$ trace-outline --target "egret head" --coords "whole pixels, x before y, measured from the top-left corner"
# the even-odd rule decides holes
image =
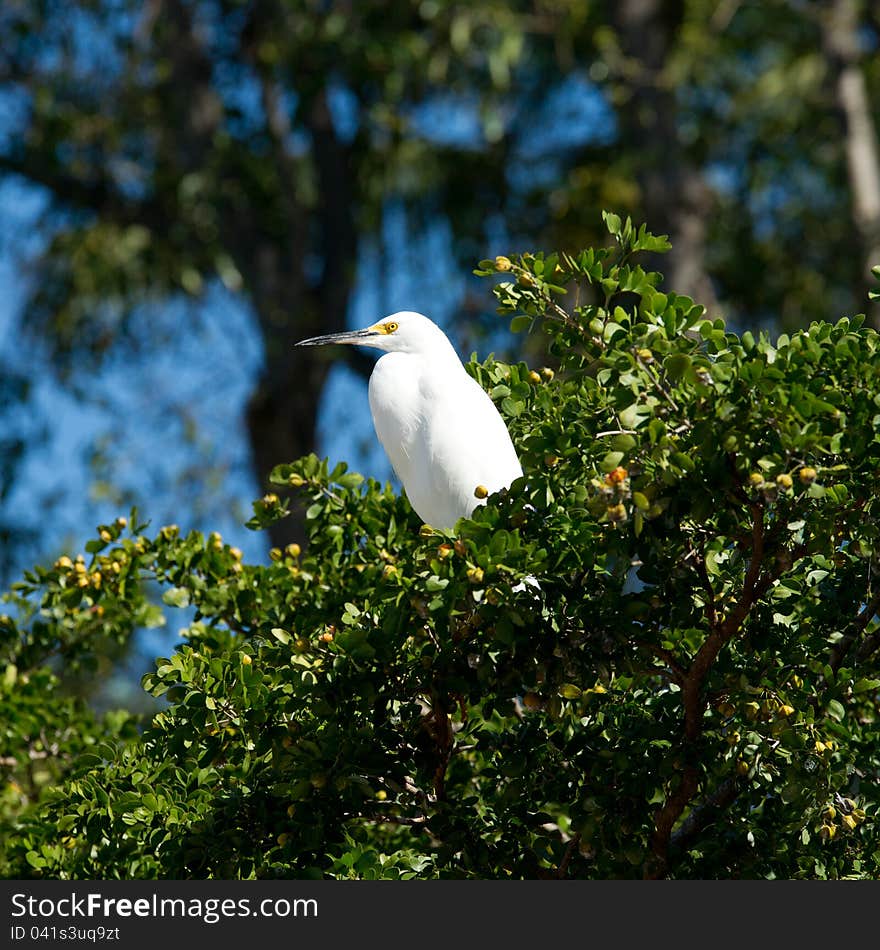
[[[388,352],[423,353],[427,354],[441,347],[452,347],[447,338],[440,328],[429,319],[420,313],[408,311],[402,311],[387,316],[370,326],[363,329],[314,337],[298,342],[296,346],[312,346],[330,344],[353,344],[375,348]]]

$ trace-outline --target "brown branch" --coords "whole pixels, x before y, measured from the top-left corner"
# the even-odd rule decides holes
[[[738,796],[744,788],[744,783],[737,777],[731,777],[723,782],[703,803],[693,809],[670,836],[670,848],[684,848],[689,841],[713,822],[720,812],[727,808]]]
[[[660,659],[668,666],[673,681],[680,686],[683,684],[687,675],[687,671],[679,663],[671,651],[653,644],[639,641],[635,644],[638,648],[643,649]]]
[[[771,584],[772,580],[759,581],[764,555],[764,509],[753,502],[750,506],[752,517],[752,533],[751,556],[741,595],[728,616],[719,624],[714,627],[696,654],[683,688],[683,699],[685,710],[685,733],[688,740],[693,741],[699,737],[702,712],[701,692],[706,675],[723,647],[738,631],[756,600]]]
[[[696,793],[698,786],[698,770],[693,766],[686,766],[683,772],[681,783],[674,793],[668,797],[655,818],[655,827],[651,839],[651,847],[654,859],[646,868],[644,875],[646,879],[659,879],[666,876],[668,868],[668,851],[673,827],[687,805]]]
[[[433,790],[436,801],[442,801],[445,797],[445,777],[454,746],[452,724],[444,707],[440,696],[432,689],[430,714],[424,718],[424,726],[435,745],[438,757],[438,761],[433,774]]]
[[[706,616],[711,629],[715,629],[717,622],[717,616],[715,608],[715,593],[709,576],[703,551],[695,547],[688,541],[689,554],[685,559],[692,558],[699,580],[707,598],[706,607]]]
[[[806,553],[807,546],[802,543],[778,559],[773,569],[762,573],[765,556],[765,544],[764,509],[759,504],[752,502],[750,508],[752,517],[751,556],[740,596],[730,613],[722,622],[716,624],[698,651],[682,682],[682,700],[684,708],[684,738],[685,754],[692,748],[702,733],[702,718],[706,700],[702,690],[709,670],[723,647],[737,634],[753,606],[794,562]],[[694,765],[685,765],[679,786],[666,800],[656,816],[651,842],[653,861],[646,867],[645,876],[649,878],[665,877],[668,869],[668,855],[674,827],[699,787],[699,773]]]
[[[579,846],[581,838],[581,833],[577,832],[570,840],[562,859],[558,867],[555,875],[557,879],[561,879],[565,877],[568,868],[575,851]]]
[[[836,674],[853,645],[864,631],[868,624],[880,608],[880,588],[876,594],[868,601],[852,623],[850,632],[845,635],[833,648],[829,660],[829,665]],[[866,658],[880,646],[880,630],[865,638],[858,648],[857,655],[860,659]]]
[[[859,648],[857,655],[860,660],[868,657],[880,647],[880,631],[876,631],[864,640]]]

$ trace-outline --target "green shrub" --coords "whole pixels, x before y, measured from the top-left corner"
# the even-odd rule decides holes
[[[278,491],[254,503],[254,528],[287,514],[290,492],[307,501],[308,550],[275,550],[268,566],[248,565],[218,537],[119,523],[103,527],[82,561],[36,569],[15,592],[20,614],[1,625],[5,875],[82,877],[595,878],[622,877],[876,877],[880,871],[878,824],[878,477],[880,466],[880,345],[858,317],[778,338],[730,333],[689,299],[658,290],[660,277],[633,263],[634,253],[662,250],[666,243],[607,214],[612,246],[576,255],[523,255],[482,262],[478,274],[503,278],[495,293],[516,328],[543,327],[551,370],[488,361],[468,365],[502,409],[527,475],[445,536],[421,525],[405,501],[381,485],[311,457],[275,468]],[[98,635],[123,638],[163,617],[151,595],[159,586],[166,606],[191,609],[180,647],[144,678],[144,689],[169,703],[140,733],[121,717],[98,719],[60,697],[49,659],[87,660]],[[28,784],[29,751],[42,751],[42,779]]]

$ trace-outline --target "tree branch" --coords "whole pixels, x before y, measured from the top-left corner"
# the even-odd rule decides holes
[[[864,631],[871,620],[877,613],[880,608],[880,588],[867,602],[852,623],[850,632],[834,645],[829,660],[829,665],[835,673],[841,666],[850,649]],[[857,655],[860,659],[866,658],[880,646],[880,630],[868,637],[860,644]]]
[[[730,805],[738,796],[744,788],[744,783],[737,777],[732,777],[727,779],[701,804],[695,807],[670,836],[670,848],[685,848],[688,842],[712,823],[720,813]]]

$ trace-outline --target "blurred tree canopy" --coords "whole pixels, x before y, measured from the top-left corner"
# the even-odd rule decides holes
[[[875,562],[880,542],[880,335],[859,316],[778,336],[730,332],[691,298],[660,289],[661,277],[638,263],[667,243],[609,213],[611,244],[573,254],[509,254],[481,264],[515,330],[536,329],[536,347],[558,367],[473,361],[468,368],[497,402],[521,453],[525,475],[445,533],[423,526],[403,497],[341,465],[332,471],[314,455],[275,467],[271,483],[305,498],[309,547],[275,548],[269,564],[253,565],[217,534],[149,529],[134,516],[103,525],[81,553],[35,569],[14,590],[19,617],[0,616],[0,874],[13,877],[96,879],[119,878],[877,878],[880,867],[880,668],[880,603]],[[100,716],[62,693],[54,669],[95,662],[107,637],[123,643],[137,627],[163,622],[162,605],[191,610],[179,644],[142,679],[145,690],[168,703],[141,731],[124,713]],[[266,528],[289,515],[290,503],[273,491],[254,502],[253,528]]]
[[[880,69],[877,8],[857,0],[741,2],[617,0],[613,3],[561,0],[381,3],[340,0],[2,0],[0,70],[7,107],[0,172],[42,187],[52,199],[42,222],[47,241],[33,276],[24,325],[49,343],[57,371],[91,371],[105,354],[127,340],[158,347],[141,304],[200,294],[217,282],[248,300],[263,336],[265,362],[246,420],[256,472],[262,480],[279,460],[298,457],[314,447],[316,410],[328,368],[326,357],[290,346],[298,338],[344,327],[360,250],[377,234],[389,202],[401,202],[415,222],[449,220],[456,252],[469,263],[485,254],[488,221],[498,222],[514,244],[579,248],[600,238],[594,226],[600,207],[614,206],[672,237],[669,283],[743,326],[803,327],[811,320],[862,309],[867,265],[877,258],[880,209],[876,132]],[[609,110],[587,129],[571,100],[597,95]],[[293,519],[271,529],[277,544],[302,536],[301,523]],[[381,266],[391,272],[400,264],[391,253]]]

